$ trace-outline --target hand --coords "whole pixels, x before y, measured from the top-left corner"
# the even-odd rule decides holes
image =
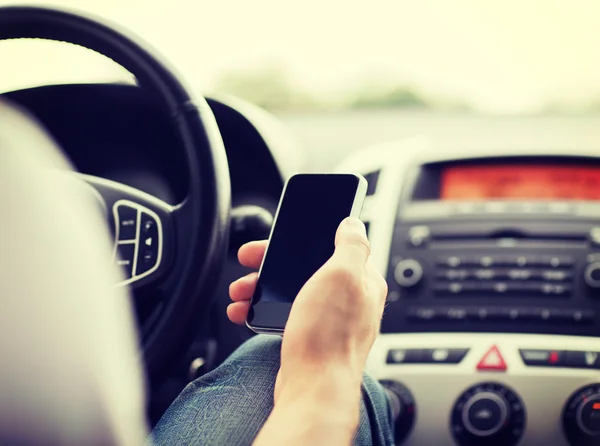
[[[339,382],[346,380],[360,384],[368,353],[378,332],[387,292],[387,283],[369,260],[370,248],[364,225],[359,219],[349,218],[342,222],[336,234],[334,255],[308,281],[295,299],[285,330],[282,347],[281,366],[275,395],[276,401],[289,384],[298,383],[295,389],[306,388],[307,380],[313,380],[328,370],[335,374],[334,379]],[[234,302],[228,306],[227,313],[232,322],[244,324],[257,280],[257,273],[252,273],[230,284],[230,296]],[[244,266],[255,268],[260,266],[266,247],[266,241],[248,243],[239,249],[239,260]]]

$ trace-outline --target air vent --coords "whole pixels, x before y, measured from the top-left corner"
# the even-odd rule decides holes
[[[363,175],[368,183],[367,191],[367,195],[374,195],[376,191],[376,188],[380,172],[379,170],[364,174]]]

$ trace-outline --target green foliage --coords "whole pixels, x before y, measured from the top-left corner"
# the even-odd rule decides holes
[[[317,104],[309,95],[293,87],[283,72],[277,69],[270,69],[264,71],[240,74],[232,74],[224,77],[217,83],[217,90],[223,92],[239,97],[268,110],[272,110],[276,111],[281,110],[314,108]]]
[[[350,108],[430,108],[432,104],[418,93],[409,88],[400,86],[401,87],[394,87],[381,91],[370,89],[363,90],[350,104]]]
[[[402,85],[381,86],[381,84],[374,82],[335,101],[325,101],[313,96],[294,85],[286,75],[285,71],[276,66],[260,71],[244,72],[232,74],[223,77],[217,84],[217,91],[227,93],[241,98],[268,110],[275,111],[299,110],[350,109],[431,109],[453,111],[468,111],[469,107],[465,103],[439,98],[434,99],[419,92],[413,88]]]

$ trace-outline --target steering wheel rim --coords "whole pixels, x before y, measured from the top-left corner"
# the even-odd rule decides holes
[[[176,206],[157,206],[176,217],[173,232],[176,250],[169,273],[170,296],[165,303],[160,316],[142,342],[143,355],[151,382],[160,381],[171,367],[175,359],[190,342],[201,321],[200,316],[206,312],[226,256],[231,198],[228,166],[225,149],[213,114],[203,97],[194,97],[171,68],[143,43],[99,19],[54,9],[33,7],[0,7],[0,40],[31,38],[67,42],[90,49],[110,58],[133,74],[141,86],[156,96],[163,105],[172,122],[187,161],[188,193],[184,200]],[[113,183],[111,193],[122,190],[127,196],[156,206],[156,199],[126,186],[120,189]],[[107,181],[100,181],[102,187],[107,187]]]

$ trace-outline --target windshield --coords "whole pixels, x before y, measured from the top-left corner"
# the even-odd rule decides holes
[[[235,94],[271,110],[304,110],[404,108],[495,114],[593,114],[600,111],[600,66],[595,57],[600,45],[600,3],[596,0],[555,1],[551,0],[530,1],[516,0],[491,1],[471,0],[370,1],[366,2],[307,0],[292,2],[277,0],[178,0],[160,1],[134,0],[52,0],[38,3],[84,11],[107,18],[141,36],[162,53],[186,78],[189,84],[199,92],[218,91]],[[68,45],[50,42],[0,42],[0,91],[52,83],[131,80],[123,70],[97,55]],[[10,4],[28,4],[24,0]]]

